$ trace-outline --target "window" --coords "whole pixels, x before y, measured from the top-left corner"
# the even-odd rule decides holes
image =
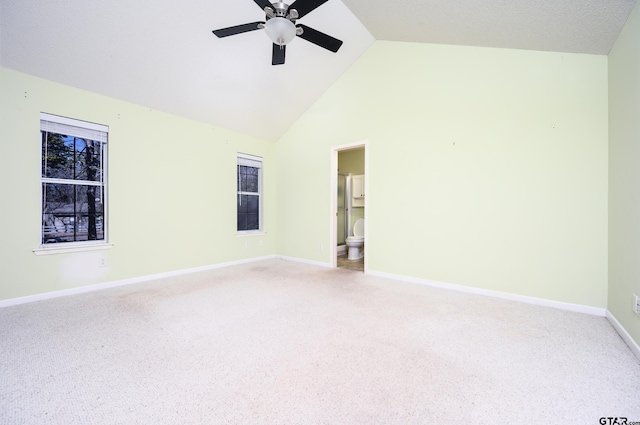
[[[41,158],[42,162],[41,179],[42,194],[41,243],[45,245],[56,243],[78,243],[85,244],[106,242],[106,156],[108,127],[100,125],[42,113],[40,122],[41,138]]]
[[[237,161],[237,230],[240,232],[262,230],[261,205],[262,173],[262,158],[244,154],[238,154]]]

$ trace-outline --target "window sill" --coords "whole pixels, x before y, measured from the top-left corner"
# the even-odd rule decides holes
[[[101,243],[97,244],[91,244],[68,246],[47,246],[43,246],[32,250],[36,256],[44,255],[48,255],[68,253],[81,252],[99,250],[104,250],[109,249],[113,247],[113,243]]]
[[[262,236],[266,234],[266,232],[261,230],[251,230],[249,231],[238,231],[236,235],[238,237],[258,236]]]

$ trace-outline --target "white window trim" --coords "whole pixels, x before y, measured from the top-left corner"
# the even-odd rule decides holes
[[[103,159],[104,163],[103,170],[102,169],[105,192],[104,207],[104,240],[94,241],[67,242],[59,244],[42,244],[42,184],[39,185],[40,189],[39,203],[40,207],[40,223],[38,227],[39,242],[39,246],[33,250],[35,255],[47,255],[99,250],[104,250],[112,248],[114,244],[108,241],[108,184],[108,139],[109,127],[105,125],[40,112],[40,131],[37,133],[41,144],[42,140],[40,133],[44,128],[48,131],[55,132],[57,128],[63,133],[73,136],[87,138],[101,142],[107,145],[107,153]],[[103,186],[94,182],[89,182],[79,181],[79,183],[99,186]],[[58,179],[46,179],[47,183]],[[70,127],[75,127],[76,130],[68,131]],[[42,159],[42,154],[40,149],[40,163]],[[44,181],[41,175],[40,182]]]
[[[237,223],[236,226],[237,237],[256,236],[265,235],[263,216],[263,184],[264,162],[262,157],[241,153],[237,153],[237,165],[254,167],[260,169],[259,174],[258,185],[259,207],[259,228],[250,230],[237,230]],[[237,194],[253,194],[256,192],[238,192],[237,187],[235,192],[237,200]],[[236,180],[237,178],[237,166],[236,168]],[[237,210],[236,212],[236,218],[237,216]]]
[[[78,252],[101,250],[106,250],[112,248],[114,244],[100,241],[90,241],[86,242],[69,242],[61,245],[55,244],[49,244],[57,246],[51,246],[43,245],[39,248],[33,249],[34,254],[39,256],[44,255],[60,254]]]
[[[243,237],[261,236],[266,235],[266,232],[259,230],[246,230],[244,231],[237,231],[236,237],[242,238]]]

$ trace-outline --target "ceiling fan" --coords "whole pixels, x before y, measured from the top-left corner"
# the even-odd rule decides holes
[[[335,53],[343,45],[342,41],[302,24],[296,24],[296,21],[323,4],[329,0],[295,0],[290,6],[279,0],[272,4],[269,0],[253,0],[265,13],[265,22],[260,21],[214,30],[213,33],[220,38],[260,29],[264,29],[273,43],[272,65],[284,64],[285,58],[286,45],[296,36]]]

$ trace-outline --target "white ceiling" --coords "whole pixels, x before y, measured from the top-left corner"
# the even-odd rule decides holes
[[[491,47],[604,55],[608,54],[637,0],[410,0],[390,2],[391,7],[386,7],[384,0],[344,0],[344,2],[374,36],[377,40],[386,40]]]
[[[114,0],[98,2],[82,0],[0,0],[0,65],[26,73],[268,140],[277,140],[376,39],[386,40],[496,47],[607,55],[636,1],[626,0],[412,0],[399,1],[367,0],[330,0],[298,21],[345,42],[337,54],[298,38],[287,46],[286,64],[271,66],[271,43],[261,30],[219,39],[210,30],[264,19],[264,14],[252,0],[184,0],[180,2],[165,0]]]

